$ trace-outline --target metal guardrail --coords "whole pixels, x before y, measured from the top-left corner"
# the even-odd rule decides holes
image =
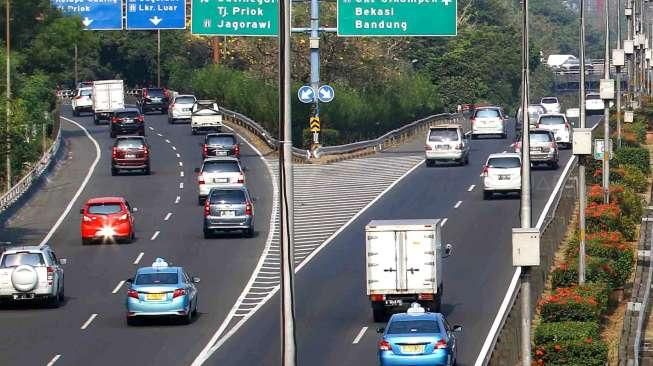
[[[22,179],[0,197],[0,213],[4,211],[20,198],[24,193],[28,191],[34,182],[45,172],[52,162],[54,157],[58,153],[61,143],[61,128],[59,128],[55,140],[49,149],[44,153],[35,166],[31,168],[29,172],[25,174]]]

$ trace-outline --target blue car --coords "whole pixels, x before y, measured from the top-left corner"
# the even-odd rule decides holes
[[[385,366],[446,366],[456,365],[456,338],[454,333],[462,331],[462,326],[450,326],[442,314],[426,312],[419,304],[415,303],[406,312],[392,315],[386,327],[377,330],[384,335],[378,344],[378,350],[380,365]]]
[[[144,267],[138,269],[135,277],[127,280],[129,286],[126,301],[126,315],[128,325],[135,325],[136,319],[155,316],[170,316],[179,317],[186,324],[192,323],[193,316],[197,314],[198,292],[196,285],[201,280],[197,277],[191,277],[180,267],[169,266],[163,259],[157,258],[151,267]]]

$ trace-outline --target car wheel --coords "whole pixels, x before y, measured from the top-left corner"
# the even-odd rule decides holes
[[[116,138],[117,134],[115,132],[111,131],[110,133],[110,137],[112,138]]]
[[[73,109],[73,116],[77,117],[79,116],[79,112],[75,109]]]
[[[194,128],[192,128],[192,133],[191,131],[192,135],[196,135],[197,133],[196,129]]]
[[[426,159],[425,162],[427,167],[431,167],[434,166],[434,161],[429,159]]]
[[[381,322],[385,322],[386,318],[386,311],[383,305],[384,304],[376,305],[373,304],[373,320],[378,323]]]
[[[54,308],[59,308],[61,303],[59,295],[60,294],[56,294],[49,299],[49,307]]]
[[[117,169],[113,167],[111,169],[111,175],[114,176],[118,175],[118,169]]]
[[[554,162],[549,165],[551,169],[558,169],[559,165],[557,161]]]
[[[144,129],[140,131],[139,132],[140,137],[141,136],[145,136],[145,130]]]
[[[174,124],[174,120],[172,118],[168,118],[168,123],[170,124]]]
[[[138,319],[135,317],[127,317],[126,319],[127,325],[131,326],[135,326],[138,325]]]
[[[492,197],[492,193],[488,191],[483,191],[483,198],[484,200],[488,200]]]
[[[250,238],[254,237],[254,229],[252,228],[249,228],[244,231],[245,237]]]
[[[204,204],[204,199],[202,197],[198,197],[198,205],[200,205],[200,206]]]
[[[187,314],[183,316],[182,317],[182,322],[184,325],[188,325],[192,323],[193,318],[192,305],[189,305],[189,310]]]
[[[65,300],[65,289],[63,285],[61,287],[61,292],[60,290],[58,297],[59,295],[59,301],[62,302]]]
[[[149,163],[146,168],[144,170],[144,174],[146,175],[150,175],[151,173],[151,169]]]
[[[469,156],[468,154],[465,158],[464,163],[464,165],[468,165],[469,163]]]
[[[97,125],[99,124],[99,120],[94,116],[94,124]]]
[[[507,138],[507,134],[506,133],[502,133],[501,136],[502,139],[506,139]]]
[[[204,239],[209,239],[213,237],[213,234],[211,230],[205,229],[203,231]]]
[[[195,302],[195,306],[194,306],[192,314],[193,316],[197,316],[198,312],[198,299],[196,294]]]

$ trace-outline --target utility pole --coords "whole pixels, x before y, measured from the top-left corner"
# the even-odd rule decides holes
[[[579,268],[579,278],[578,280],[581,285],[585,283],[585,240],[586,224],[585,219],[586,197],[586,191],[585,160],[584,156],[579,156],[579,179],[578,183],[579,187]],[[580,105],[579,128],[585,128],[586,124],[586,116],[585,99],[586,95],[585,80],[585,10],[584,0],[580,0],[580,46],[579,50],[580,58],[580,91],[579,95]]]
[[[281,253],[281,312],[282,338],[282,366],[296,366],[296,345],[294,316],[294,298],[293,287],[294,277],[293,254],[293,203],[292,143],[291,108],[290,90],[291,86],[290,73],[291,11],[291,0],[280,0],[279,5],[279,100],[279,138],[280,142],[279,151],[280,231]]]
[[[12,185],[11,156],[10,120],[11,114],[10,107],[11,109],[11,79],[10,75],[11,71],[10,62],[10,42],[11,38],[10,27],[10,0],[5,0],[6,8],[6,127],[6,150],[5,155],[6,173],[6,190],[11,189]]]
[[[609,113],[610,103],[610,99],[604,99],[604,138],[603,171],[603,183],[604,203],[609,204],[609,160],[611,153],[611,147],[609,143],[610,139]],[[605,19],[605,43],[604,66],[604,80],[610,80],[610,55],[609,32],[609,24],[608,1],[605,1],[604,5]]]
[[[522,110],[524,123],[522,129],[522,148],[521,152],[522,156],[521,173],[521,205],[520,209],[521,223],[521,228],[531,228],[531,206],[530,183],[530,143],[529,139],[530,131],[530,124],[528,120],[529,90],[529,43],[528,0],[522,0],[523,7],[522,42]],[[531,305],[530,282],[530,267],[526,266],[522,266],[521,285],[521,344],[522,364],[525,366],[531,366]]]
[[[211,38],[212,58],[213,64],[217,65],[218,64],[220,63],[221,51],[219,42],[219,38],[216,36]]]
[[[78,77],[78,46],[76,41],[74,44],[74,79],[75,81],[74,88],[77,89],[78,83],[79,82]]]
[[[319,0],[311,0],[310,19],[310,42],[309,40],[310,48],[310,69],[311,67],[310,78],[311,86],[314,92],[315,97],[314,106],[314,116],[319,118],[320,114],[319,104],[319,100],[317,97],[320,84],[320,55],[319,44],[320,40],[319,33]],[[313,144],[315,148],[319,143],[319,132],[313,132]]]
[[[616,75],[617,101],[616,99],[617,113],[617,145],[620,149],[621,147],[622,140],[621,135],[621,67],[616,65],[615,64]],[[620,50],[622,49],[621,42],[621,13],[622,9],[621,4],[621,0],[618,0],[617,5],[617,49]]]
[[[160,61],[161,51],[161,33],[160,29],[157,29],[157,87],[161,87],[161,65]]]

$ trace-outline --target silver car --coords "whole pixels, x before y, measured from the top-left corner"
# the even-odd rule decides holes
[[[205,199],[208,195],[211,188],[215,188],[229,186],[234,186],[239,187],[244,185],[245,181],[244,171],[238,159],[234,157],[215,157],[205,159],[201,167],[195,170],[198,175],[198,188],[199,194],[198,201],[200,205],[203,204]]]
[[[175,97],[173,102],[170,105],[168,109],[168,122],[173,124],[177,121],[186,121],[190,122],[192,110],[193,106],[196,101],[196,97],[194,95],[184,94],[180,94]]]
[[[245,186],[240,187],[235,187],[215,188],[211,189],[207,197],[204,207],[204,221],[203,230],[205,238],[209,238],[217,231],[224,231],[239,230],[243,232],[246,237],[253,237],[254,233],[254,215],[253,200]]]
[[[501,108],[496,106],[494,107],[481,107],[474,110],[472,118],[470,119],[471,125],[471,133],[473,139],[480,135],[500,135],[502,139],[507,137],[507,133],[505,117]]]
[[[561,106],[557,97],[544,97],[542,98],[541,99],[540,104],[544,107],[547,113],[560,113],[561,111]]]
[[[529,131],[530,158],[531,164],[545,164],[554,169],[558,168],[559,154],[558,146],[555,140],[554,135],[552,131],[540,129],[534,129]],[[521,152],[521,141],[518,141],[515,145],[515,152]]]
[[[465,165],[469,163],[469,159],[470,143],[468,137],[463,131],[460,125],[453,124],[448,125],[434,126],[430,127],[429,131],[426,138],[425,149],[426,166],[433,166],[436,161],[452,161],[457,162],[461,165]]]
[[[572,130],[565,114],[558,113],[542,114],[538,119],[537,128],[542,129],[549,130],[554,133],[555,141],[560,145],[571,149],[572,141]]]

